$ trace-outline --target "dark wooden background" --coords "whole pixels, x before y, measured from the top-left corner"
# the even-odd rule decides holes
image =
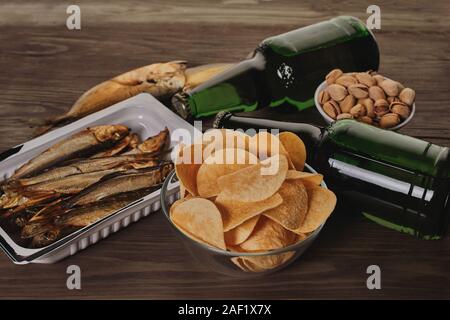
[[[191,66],[216,62],[232,62],[242,59],[263,38],[343,14],[353,15],[365,20],[367,7],[373,1],[320,1],[255,0],[191,1],[182,0],[158,1],[76,1],[82,9],[82,31],[70,31],[65,28],[66,7],[73,2],[45,1],[1,1],[0,6],[0,151],[30,139],[33,130],[30,125],[34,120],[58,114],[69,108],[79,95],[97,83],[132,68],[151,63],[176,59],[188,60]],[[5,255],[0,254],[0,298],[288,298],[292,299],[343,298],[450,298],[450,237],[440,241],[424,241],[383,228],[341,209],[336,211],[318,239],[306,254],[285,270],[265,278],[235,279],[220,275],[197,266],[169,229],[161,213],[157,213],[74,256],[53,265],[14,266]],[[380,2],[383,28],[375,33],[381,49],[381,72],[417,90],[417,114],[411,123],[400,132],[450,147],[449,74],[449,60],[450,2],[441,1],[410,1]],[[72,264],[80,265],[82,272],[82,291],[66,290],[66,267]],[[367,290],[366,285],[366,267],[373,263],[382,268],[382,290]],[[292,114],[271,111],[269,116],[321,123],[314,111]]]

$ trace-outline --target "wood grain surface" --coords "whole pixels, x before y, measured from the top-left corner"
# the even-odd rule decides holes
[[[242,59],[264,38],[342,14],[353,15],[365,20],[368,16],[366,9],[370,2],[350,1],[239,0],[199,1],[78,1],[82,14],[82,31],[68,31],[65,25],[67,4],[54,0],[17,2],[5,0],[0,5],[0,151],[30,139],[35,122],[67,110],[79,95],[97,83],[130,69],[155,62],[179,59],[187,60],[191,66],[216,62],[233,62]],[[0,254],[0,298],[210,298],[306,299],[367,298],[450,298],[450,237],[437,241],[424,241],[383,228],[349,212],[346,207],[341,206],[332,217],[313,246],[297,261],[284,270],[264,278],[232,278],[218,274],[194,263],[185,248],[172,233],[162,214],[158,212],[78,254],[53,265],[13,265],[5,254]],[[450,2],[440,1],[413,1],[379,2],[382,14],[382,29],[375,32],[381,51],[381,73],[417,90],[417,113],[413,120],[400,132],[450,147],[449,110],[449,20]],[[293,113],[285,110],[262,110],[255,115],[323,124],[314,110]],[[66,287],[66,267],[73,264],[80,265],[82,272],[82,289],[69,291]],[[366,289],[366,268],[373,264],[380,265],[382,272],[382,290]]]

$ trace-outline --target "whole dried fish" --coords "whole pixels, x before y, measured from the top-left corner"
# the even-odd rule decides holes
[[[161,100],[171,96],[178,92],[192,89],[208,80],[229,68],[234,64],[228,63],[220,63],[204,65],[186,69],[186,62],[182,61],[175,61],[166,63],[158,63],[146,66],[127,72],[107,81],[101,83],[90,89],[81,96],[74,104],[68,112],[63,115],[47,120],[45,125],[39,128],[36,132],[36,136],[44,133],[58,125],[76,120],[143,92],[147,92],[153,95],[157,99]]]
[[[32,185],[43,182],[61,178],[77,174],[94,172],[111,169],[119,166],[128,165],[131,169],[135,163],[140,163],[149,161],[153,161],[154,165],[157,165],[156,158],[142,154],[131,154],[129,155],[122,155],[98,158],[91,159],[79,160],[70,164],[52,169],[38,175],[28,178],[14,180],[6,184],[4,188],[5,191],[21,187]]]
[[[47,131],[56,125],[78,119],[92,113],[103,109],[116,103],[141,93],[146,92],[151,94],[157,98],[162,98],[170,96],[182,89],[185,83],[184,71],[187,64],[183,61],[173,61],[166,63],[157,63],[145,66],[122,74],[99,84],[87,91],[78,99],[67,113],[63,115],[49,120],[46,126],[41,128],[37,134],[41,134]]]
[[[129,170],[154,167],[160,163],[156,160],[151,159],[149,160],[132,162],[126,162],[122,165],[106,170],[71,175],[61,178],[42,182],[4,193],[0,198],[0,206],[4,209],[11,209],[2,214],[2,218],[7,218],[21,211],[31,207],[57,198],[63,195],[69,195],[79,193],[90,186],[104,178],[112,174]]]
[[[211,64],[203,65],[187,69],[185,73],[186,78],[186,82],[183,90],[188,90],[192,89],[201,84],[207,81],[218,74],[224,71],[234,65],[230,63],[217,63],[215,64]]]
[[[45,231],[41,232],[34,236],[31,243],[31,247],[34,248],[38,248],[43,247],[49,245],[55,241],[62,237],[62,231],[64,230],[51,226],[46,226],[46,227]]]
[[[170,143],[170,136],[169,131],[166,126],[165,129],[161,131],[156,135],[150,137],[140,144],[136,148],[124,153],[128,155],[143,153],[151,153],[160,152],[164,150]]]
[[[120,140],[128,134],[129,130],[128,128],[122,125],[105,125],[88,128],[57,143],[17,169],[11,178],[14,179],[25,177],[35,174],[51,166],[62,162],[68,159],[84,155],[88,155],[105,148]]]
[[[131,133],[125,137],[117,143],[114,146],[103,151],[101,151],[91,156],[91,158],[110,157],[114,155],[118,154],[130,146],[130,144],[135,144],[136,139],[140,139],[139,138],[136,133]]]
[[[151,187],[162,182],[170,171],[173,169],[173,164],[168,162],[168,163],[163,164],[157,168],[136,173],[132,173],[122,174],[107,180],[98,183],[85,190],[78,195],[69,200],[66,205],[68,207],[90,204],[108,197],[122,193],[134,191]]]
[[[50,219],[42,220],[37,222],[32,220],[23,227],[21,235],[22,238],[32,238],[32,247],[40,247],[48,245],[71,232],[75,230],[89,225],[104,218],[134,201],[140,198],[150,191],[147,189],[143,189],[135,192],[124,193],[108,199],[107,201],[103,201],[88,207],[81,207],[70,209],[66,209],[62,211],[57,215],[53,215]]]
[[[83,174],[70,176],[59,179],[44,182],[29,186],[25,188],[5,192],[0,198],[0,206],[4,209],[10,209],[1,215],[3,218],[7,218],[21,211],[31,207],[57,198],[62,194],[74,194],[78,193],[92,184],[98,181],[103,177],[116,171],[112,169]]]

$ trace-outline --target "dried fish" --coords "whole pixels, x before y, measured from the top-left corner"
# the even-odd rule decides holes
[[[135,148],[125,153],[126,154],[153,153],[163,151],[170,143],[170,136],[169,131],[166,126],[165,129],[161,131],[156,135],[150,137],[140,144]]]
[[[187,69],[185,73],[186,78],[186,82],[183,90],[188,90],[192,89],[201,84],[207,81],[218,74],[224,71],[235,64],[228,63],[217,63],[215,64],[209,64],[195,67]]]
[[[49,245],[55,241],[62,237],[62,232],[63,230],[52,226],[48,226],[43,232],[39,233],[33,237],[31,244],[32,249],[33,248],[38,248],[43,247]]]
[[[4,190],[6,191],[20,187],[32,185],[43,182],[61,178],[77,174],[94,172],[111,169],[126,164],[131,168],[136,163],[151,161],[155,160],[154,165],[156,165],[156,158],[143,154],[131,154],[129,155],[122,155],[90,159],[78,160],[67,165],[49,170],[41,174],[28,178],[14,180],[8,183],[4,186]]]
[[[112,147],[103,151],[101,151],[91,156],[91,158],[110,157],[114,155],[118,154],[127,148],[130,144],[130,143],[134,143],[135,140],[137,135],[135,133],[131,133],[125,137],[117,143]]]
[[[123,165],[115,167],[111,169],[86,173],[76,174],[57,179],[42,182],[11,191],[6,192],[0,199],[0,205],[5,209],[11,209],[3,214],[3,218],[9,217],[21,211],[36,205],[48,201],[55,199],[63,195],[77,194],[102,179],[112,174],[129,170],[145,168],[150,168],[158,165],[158,161],[151,159],[152,160],[139,161],[132,163],[124,163]]]
[[[23,165],[18,169],[16,171],[12,177],[12,179],[23,178],[38,173],[51,166],[62,162],[68,159],[84,155],[88,155],[105,148],[118,141],[128,134],[129,130],[128,128],[122,125],[105,125],[88,128],[57,143],[39,155]]]
[[[61,211],[56,215],[51,216],[49,219],[38,221],[31,221],[23,227],[21,235],[22,238],[32,238],[32,247],[40,247],[48,245],[75,230],[87,226],[104,218],[145,195],[150,192],[149,189],[141,189],[139,191],[124,193],[108,199],[88,207],[80,207]]]
[[[39,129],[38,135],[43,133],[49,130],[56,125],[67,122],[73,121],[92,113],[103,109],[116,103],[141,93],[146,92],[151,94],[157,98],[162,98],[170,96],[182,89],[185,83],[185,79],[184,72],[187,64],[183,61],[173,61],[166,63],[157,63],[149,65],[124,73],[109,80],[101,83],[87,91],[78,99],[67,113],[63,115],[49,120],[46,126]]]
[[[41,135],[56,126],[76,120],[94,112],[98,111],[143,92],[147,92],[151,94],[156,98],[161,100],[171,96],[178,92],[192,89],[208,80],[232,66],[234,64],[228,63],[220,63],[204,65],[186,69],[186,62],[182,61],[174,61],[166,63],[157,63],[146,66],[127,72],[109,80],[101,83],[90,89],[81,96],[74,104],[68,112],[62,115],[46,121],[45,125],[39,128],[36,132],[36,136]]]
[[[145,170],[137,173],[129,173],[120,175],[93,185],[68,201],[66,205],[67,207],[71,207],[89,204],[117,194],[134,191],[151,187],[162,182],[170,171],[173,169],[173,163],[168,162],[163,164],[157,168],[149,170]]]

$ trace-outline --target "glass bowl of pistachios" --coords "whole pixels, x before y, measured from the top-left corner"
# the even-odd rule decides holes
[[[398,130],[409,122],[415,114],[415,92],[413,89],[403,86],[400,82],[392,80],[374,71],[345,73],[339,69],[334,69],[327,74],[324,81],[318,86],[315,92],[315,106],[328,124],[343,119],[354,119],[371,125],[390,130]]]

